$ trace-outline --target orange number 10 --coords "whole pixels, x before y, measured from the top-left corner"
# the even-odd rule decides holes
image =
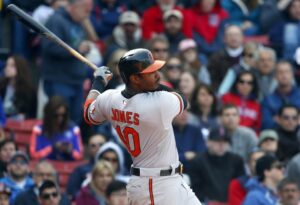
[[[128,151],[133,157],[137,157],[141,152],[140,146],[139,133],[133,128],[129,127],[125,127],[122,131],[119,125],[118,127],[117,125],[116,130],[120,138],[126,147]],[[132,139],[131,141],[129,137],[133,138]]]

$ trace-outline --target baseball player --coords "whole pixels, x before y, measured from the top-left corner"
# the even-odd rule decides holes
[[[118,66],[120,74],[126,86],[123,91],[115,90],[108,90],[103,92],[112,75],[107,67],[100,67],[94,74],[94,81],[84,106],[84,118],[87,123],[92,124],[99,124],[106,120],[110,121],[117,132],[124,145],[132,156],[133,162],[131,169],[131,178],[127,186],[127,192],[130,205],[184,205],[199,205],[201,204],[191,189],[184,181],[181,175],[182,171],[182,166],[179,161],[172,125],[173,118],[182,112],[187,106],[187,101],[180,95],[159,84],[160,78],[158,70],[164,65],[164,61],[154,60],[150,51],[146,49],[134,49],[126,53],[120,58]]]

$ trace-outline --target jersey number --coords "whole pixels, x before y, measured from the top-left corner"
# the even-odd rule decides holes
[[[119,125],[118,127],[117,125],[116,130],[120,138],[126,147],[128,151],[133,157],[137,157],[141,152],[140,146],[139,133],[133,128],[129,127],[125,127],[122,131]]]

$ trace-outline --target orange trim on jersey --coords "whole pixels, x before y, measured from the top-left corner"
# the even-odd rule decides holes
[[[30,156],[35,159],[38,159],[43,158],[50,154],[52,151],[52,147],[50,145],[38,151],[36,149],[36,143],[38,135],[40,135],[40,131],[35,128],[34,127],[32,134],[31,133],[30,146]]]
[[[183,100],[181,96],[177,93],[175,92],[170,92],[177,96],[180,102],[180,110],[178,114],[178,115],[182,113],[183,111],[183,106],[184,108],[183,104]]]
[[[154,201],[153,188],[153,180],[151,177],[149,180],[149,188],[150,202],[151,202],[150,205],[154,205]]]
[[[84,121],[89,125],[93,125],[93,121],[92,123],[88,116],[87,115],[88,109],[90,105],[94,100],[95,99],[87,99],[84,104],[84,114],[83,118],[84,116]]]

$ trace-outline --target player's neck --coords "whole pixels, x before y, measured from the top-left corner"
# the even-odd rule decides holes
[[[134,89],[128,86],[126,86],[125,90],[122,91],[122,95],[127,98],[130,98],[137,94],[141,92],[141,91]]]

